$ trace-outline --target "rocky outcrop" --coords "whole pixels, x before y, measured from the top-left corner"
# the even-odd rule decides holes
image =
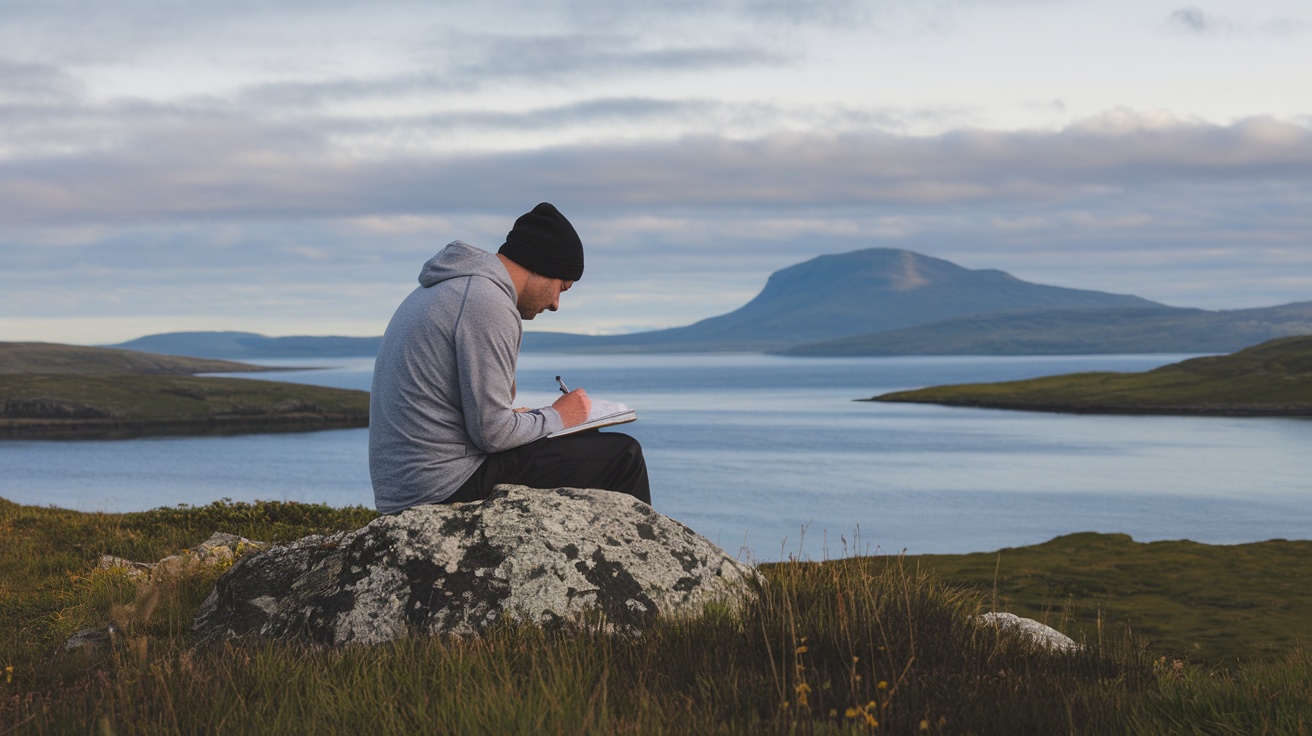
[[[976,618],[977,623],[994,628],[999,631],[1015,632],[1022,639],[1036,648],[1056,653],[1077,651],[1081,647],[1077,642],[1064,634],[1035,620],[1021,617],[1011,613],[999,612],[990,612],[982,614]]]
[[[266,547],[268,543],[254,541],[232,534],[216,532],[195,547],[164,558],[154,563],[137,562],[112,555],[103,555],[96,566],[100,570],[121,570],[123,574],[136,580],[148,590],[156,584],[183,576],[204,566],[214,567],[231,564],[236,558],[251,551]],[[97,648],[111,643],[121,635],[120,627],[113,622],[103,626],[79,630],[64,642],[63,649],[69,651],[87,648]]]
[[[195,629],[199,643],[252,638],[292,638],[333,645],[352,643],[375,644],[410,635],[440,633],[475,634],[500,621],[511,620],[549,626],[595,614],[611,630],[641,630],[661,616],[696,615],[714,600],[733,605],[756,593],[757,573],[693,531],[627,495],[605,491],[573,489],[538,490],[520,486],[499,486],[485,502],[423,506],[377,519],[362,529],[326,536],[313,536],[241,558],[219,581],[196,615]]]
[[[156,581],[162,576],[175,576],[197,565],[215,566],[229,564],[242,554],[266,547],[268,543],[254,541],[232,534],[215,532],[209,538],[192,549],[188,549],[179,554],[168,556],[155,563],[141,563],[110,555],[102,556],[97,567],[101,569],[122,569],[131,577],[148,576],[151,581]]]

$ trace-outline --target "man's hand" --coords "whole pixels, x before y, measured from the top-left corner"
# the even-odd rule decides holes
[[[591,402],[584,389],[575,389],[553,402],[552,407],[560,414],[565,428],[575,426],[587,420],[591,407]]]

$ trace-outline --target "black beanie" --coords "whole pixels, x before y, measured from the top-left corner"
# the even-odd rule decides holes
[[[523,267],[542,276],[569,281],[576,281],[581,278],[584,268],[583,248],[580,238],[571,224],[552,204],[543,202],[539,204],[529,212],[518,218],[498,252]]]

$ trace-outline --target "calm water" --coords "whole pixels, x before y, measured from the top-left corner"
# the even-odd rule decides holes
[[[521,404],[542,406],[555,398],[555,374],[599,397],[621,400],[638,410],[641,420],[623,428],[644,443],[656,507],[736,553],[744,548],[761,561],[796,554],[817,558],[862,551],[929,553],[984,551],[1039,542],[1073,531],[1125,532],[1142,541],[1186,538],[1209,543],[1236,543],[1275,538],[1312,538],[1312,420],[1070,416],[851,401],[891,390],[943,383],[1002,380],[1082,370],[1141,371],[1185,356],[803,359],[756,356],[524,356],[518,378]],[[116,512],[233,499],[276,499],[371,506],[365,429],[314,433],[72,442],[0,442],[0,496],[22,503]],[[372,360],[320,361],[331,369],[277,374],[283,380],[368,389]]]

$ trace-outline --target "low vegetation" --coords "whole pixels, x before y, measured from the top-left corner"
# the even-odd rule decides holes
[[[1119,604],[1138,618],[1137,599],[1119,586],[1131,578],[1172,597],[1178,569],[1156,569],[1128,539],[1082,535],[1031,548],[949,558],[862,557],[824,562],[787,561],[762,566],[768,581],[759,602],[737,613],[711,609],[695,620],[667,621],[641,636],[611,636],[588,624],[552,631],[506,625],[481,638],[420,638],[374,648],[321,649],[286,643],[194,649],[190,637],[190,619],[223,568],[198,565],[172,575],[131,577],[127,570],[98,568],[101,554],[149,562],[176,553],[220,530],[256,539],[284,540],[363,525],[374,512],[287,503],[222,503],[127,514],[90,514],[0,502],[0,668],[0,733],[522,733],[1085,734],[1306,733],[1312,721],[1312,656],[1296,645],[1277,642],[1252,659],[1226,659],[1227,667],[1207,666],[1132,635],[1120,621]],[[1224,632],[1268,616],[1264,605],[1234,615],[1226,602],[1266,586],[1226,548],[1213,548],[1214,599],[1195,598],[1213,617],[1200,623],[1166,618],[1160,626],[1182,642],[1194,636],[1177,630],[1199,625]],[[1034,607],[1030,613],[1083,639],[1086,647],[1075,655],[1049,654],[971,623],[995,598]],[[1083,606],[1065,588],[1078,579],[1092,591],[1097,568],[1125,573],[1091,598],[1107,603],[1094,628],[1085,631]],[[1275,546],[1262,561],[1299,577],[1308,557],[1306,548]],[[62,645],[75,631],[113,623],[115,631],[108,644],[65,651]],[[1046,577],[1041,560],[1064,557],[1069,568]]]
[[[931,403],[960,406],[1063,412],[1246,416],[1312,416],[1312,335],[1277,339],[1230,355],[1195,358],[1142,373],[1089,372],[1045,377],[1028,380],[988,384],[964,384],[895,392],[872,398],[876,401]]]
[[[122,350],[37,343],[0,343],[0,439],[108,437],[304,430],[367,426],[368,419],[368,392],[278,382],[195,376],[199,372],[261,371],[265,368],[224,361],[158,355]]]
[[[1140,543],[1123,534],[1078,533],[1057,538],[1045,543],[984,554],[922,556],[916,559],[942,577],[973,590],[997,609],[1048,622],[1075,637],[1096,638],[1108,625],[1127,628],[1159,654],[1214,666],[1231,667],[1258,662],[1279,662],[1302,643],[1312,643],[1312,545],[1309,540],[1271,540],[1250,544],[1215,546],[1183,540]]]

